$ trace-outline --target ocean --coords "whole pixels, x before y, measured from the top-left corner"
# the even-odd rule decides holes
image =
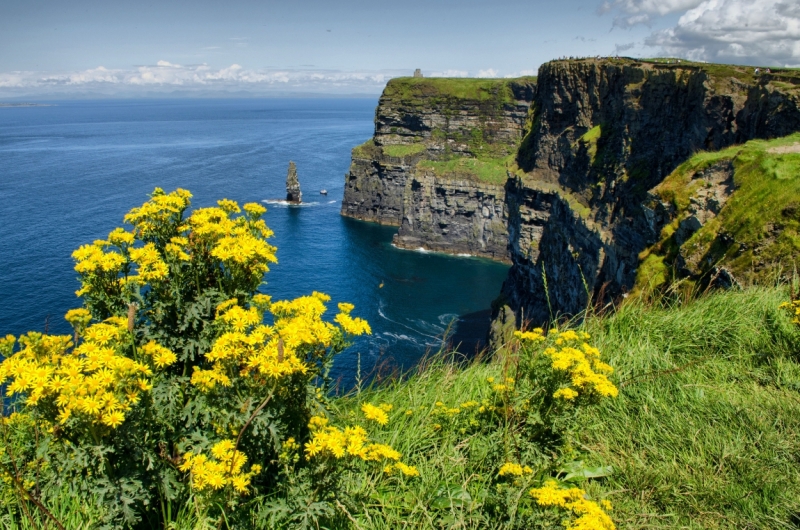
[[[0,334],[20,335],[28,330],[69,333],[63,314],[80,303],[74,292],[79,286],[70,253],[78,246],[107,236],[130,208],[140,205],[157,185],[168,191],[181,187],[193,192],[193,206],[207,206],[222,198],[265,203],[267,224],[274,230],[279,262],[270,268],[263,291],[280,300],[319,291],[332,295],[330,314],[338,301],[355,303],[354,315],[368,319],[374,334],[360,339],[338,357],[332,375],[345,387],[352,385],[359,365],[365,378],[378,366],[383,370],[409,370],[423,357],[438,352],[444,337],[466,354],[474,353],[487,331],[490,302],[497,296],[508,267],[483,259],[395,249],[390,242],[396,229],[340,217],[339,212],[351,148],[372,137],[376,99],[201,99],[57,101],[46,107],[0,107]],[[276,201],[285,197],[285,180],[289,160],[296,162],[305,205],[294,207]]]

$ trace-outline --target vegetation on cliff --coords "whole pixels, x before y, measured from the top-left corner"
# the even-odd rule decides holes
[[[640,291],[649,292],[679,279],[690,289],[697,281],[708,284],[718,267],[725,266],[739,280],[751,282],[789,274],[795,267],[795,258],[800,250],[800,133],[773,140],[755,140],[719,151],[698,153],[682,164],[653,190],[656,208],[666,209],[670,218],[660,235],[660,240],[640,254],[642,263],[637,274],[636,286]]]
[[[454,104],[459,100],[466,100],[495,105],[512,104],[515,100],[513,89],[514,85],[535,82],[535,76],[510,79],[474,78],[421,78],[407,77],[395,78],[389,81],[383,93],[383,97],[400,101],[404,104],[413,106],[432,105],[447,107],[448,103]]]
[[[430,124],[425,123],[420,127],[431,129],[423,133],[393,125],[379,134],[384,156],[396,158],[421,155],[408,163],[415,165],[414,171],[424,170],[442,179],[470,180],[494,184],[503,183],[507,177],[504,167],[508,168],[523,136],[521,128],[517,135],[498,134],[498,130],[508,127],[502,124],[507,109],[516,107],[520,102],[531,98],[536,77],[522,77],[513,79],[438,78],[397,78],[390,81],[383,92],[381,105],[385,107],[398,107],[403,116],[397,120],[403,122],[405,128],[413,128],[410,124],[427,114],[441,115],[441,119],[432,119]]]
[[[512,156],[501,158],[452,158],[446,161],[424,160],[417,163],[416,168],[419,172],[430,172],[437,177],[450,180],[463,180],[480,182],[502,186],[508,178],[508,173],[516,166]]]

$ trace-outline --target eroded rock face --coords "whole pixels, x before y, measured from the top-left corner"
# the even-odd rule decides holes
[[[589,305],[602,305],[626,293],[634,284],[641,253],[656,242],[665,226],[676,226],[677,238],[686,241],[702,226],[715,218],[735,190],[731,165],[714,165],[700,172],[688,209],[679,211],[653,191],[677,167],[698,151],[713,151],[756,138],[781,137],[800,129],[800,76],[788,71],[753,77],[751,69],[723,65],[657,64],[624,59],[555,61],[541,66],[536,84],[529,80],[450,86],[446,80],[404,78],[388,83],[376,112],[374,139],[354,149],[341,214],[400,227],[394,242],[399,246],[483,255],[513,263],[495,307],[492,334],[497,346],[512,326],[578,314]],[[510,168],[505,186],[436,171],[435,162],[483,158],[488,153],[497,158],[515,152],[518,168]],[[677,259],[688,275],[701,266],[686,248]],[[717,283],[734,284],[729,273],[720,268],[714,272]]]
[[[482,182],[477,175],[442,175],[431,169],[417,167],[421,161],[449,161],[490,156],[501,157],[515,152],[524,134],[535,86],[533,79],[507,80],[469,80],[465,82],[442,79],[405,78],[389,81],[376,109],[375,134],[371,140],[353,150],[350,170],[345,179],[345,189],[341,215],[400,227],[394,243],[403,248],[421,248],[457,254],[471,254],[509,262],[507,220],[504,185]]]
[[[290,160],[287,174],[286,187],[287,192],[286,201],[294,203],[302,203],[302,194],[297,174],[296,164]]]
[[[554,61],[540,67],[533,130],[520,147],[519,162],[528,175],[514,183],[508,195],[512,267],[502,295],[520,323],[523,318],[539,321],[553,315],[576,315],[589,304],[605,303],[626,292],[634,283],[640,252],[655,241],[663,226],[672,220],[668,204],[653,208],[649,191],[698,150],[716,150],[754,138],[779,137],[800,129],[800,112],[796,90],[783,90],[767,77],[750,78],[741,71],[719,65],[707,68],[690,65],[654,65],[633,61]],[[693,197],[690,212],[679,224],[687,237],[716,215],[733,189],[730,168],[717,167],[700,176],[709,183]],[[543,186],[553,190],[549,199],[542,195]]]
[[[454,254],[478,255],[510,263],[505,195],[504,186],[437,178],[424,174],[410,176],[403,202],[402,225],[392,241],[397,247],[413,249],[422,248]]]

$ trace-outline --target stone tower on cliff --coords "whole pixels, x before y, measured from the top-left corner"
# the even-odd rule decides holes
[[[290,160],[288,170],[286,184],[287,195],[286,200],[293,203],[302,203],[302,195],[299,182],[297,175],[296,164]]]

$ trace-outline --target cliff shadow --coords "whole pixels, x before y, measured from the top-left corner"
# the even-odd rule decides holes
[[[446,350],[452,350],[458,352],[458,360],[468,360],[476,358],[483,351],[488,347],[488,337],[491,321],[492,309],[486,309],[461,315],[455,322],[455,328],[452,334],[446,338],[444,345]]]

